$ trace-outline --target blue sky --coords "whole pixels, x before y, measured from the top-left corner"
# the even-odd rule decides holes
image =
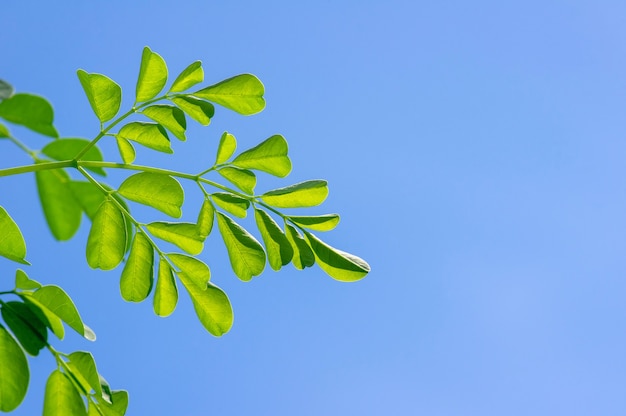
[[[233,275],[218,235],[213,235],[202,257],[211,267],[214,282],[227,290],[236,312],[233,331],[217,340],[203,330],[187,300],[182,300],[173,316],[162,320],[153,314],[150,303],[126,304],[119,295],[119,272],[93,271],[85,263],[86,223],[70,243],[56,244],[46,228],[31,176],[1,179],[0,202],[19,224],[27,239],[31,276],[43,282],[60,284],[68,291],[99,338],[93,345],[72,335],[55,345],[61,350],[89,349],[112,386],[130,390],[129,415],[419,415],[620,415],[626,412],[625,238],[626,218],[626,117],[626,4],[617,1],[331,2],[231,2],[227,5],[200,1],[68,2],[63,5],[28,0],[3,4],[0,76],[21,91],[42,94],[54,104],[56,125],[64,137],[93,137],[99,129],[74,72],[79,68],[108,75],[123,87],[126,106],[131,106],[142,47],[147,45],[164,57],[173,76],[194,60],[203,60],[207,84],[244,72],[255,73],[266,85],[267,110],[257,116],[243,117],[219,108],[210,127],[192,129],[187,143],[176,143],[173,158],[142,151],[136,160],[194,172],[212,163],[220,134],[227,129],[237,137],[242,150],[277,132],[288,138],[294,170],[285,182],[263,177],[259,190],[315,178],[328,179],[331,193],[325,204],[311,213],[340,212],[340,227],[324,237],[329,243],[365,258],[373,268],[369,276],[355,284],[335,282],[317,268],[299,272],[289,266],[279,273],[269,270],[248,284]],[[32,379],[29,394],[15,415],[33,415],[41,412],[44,381],[54,362],[44,354],[31,362]],[[8,143],[2,143],[2,167],[26,164],[28,159]],[[3,260],[0,267],[7,288],[11,287],[15,265]],[[31,147],[42,147],[46,139],[20,131]],[[113,146],[102,145],[110,159],[118,160]],[[184,218],[192,219],[197,208],[191,203]],[[112,172],[111,184],[122,177]]]

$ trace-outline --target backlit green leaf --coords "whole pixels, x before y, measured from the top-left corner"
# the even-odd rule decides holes
[[[221,164],[225,162],[232,156],[236,149],[237,145],[235,136],[227,132],[224,132],[221,137],[219,142],[215,164]]]
[[[168,72],[166,64],[162,57],[156,53],[151,51],[149,47],[144,47],[141,62],[139,75],[136,87],[136,102],[142,102],[147,101],[155,97],[163,88],[167,81]]]
[[[111,120],[118,112],[121,104],[122,92],[121,87],[109,78],[102,74],[92,73],[91,74],[79,69],[77,72],[78,77],[90,104],[94,112],[101,123]]]
[[[55,160],[71,160],[91,142],[85,139],[75,138],[65,138],[60,140],[56,140],[48,143],[41,151],[44,154]],[[81,160],[94,161],[102,161],[103,159],[101,152],[97,146],[92,146],[81,158]],[[101,167],[87,167],[85,168],[103,176],[107,175]]]
[[[243,115],[251,115],[259,112],[263,110],[265,106],[264,93],[264,86],[258,78],[251,74],[242,74],[230,78],[196,92],[193,95],[216,103]]]
[[[229,193],[219,193],[219,192],[211,195],[215,203],[220,207],[230,213],[240,218],[244,218],[247,214],[247,210],[250,206],[250,202],[246,199],[240,197]]]
[[[53,109],[49,102],[42,97],[30,94],[18,93],[5,100],[0,101],[0,117],[10,122],[21,125],[41,134],[51,137],[58,137],[58,134],[53,125],[54,114]]]
[[[131,122],[121,128],[116,137],[126,139],[136,142],[151,149],[170,154],[173,153],[169,139],[165,130],[161,125],[155,123]]]
[[[279,270],[282,266],[287,264],[291,261],[293,254],[293,250],[290,243],[283,232],[270,215],[260,209],[255,209],[255,218],[257,226],[260,232],[267,251],[268,261],[272,269]]]
[[[66,171],[60,169],[39,171],[35,173],[37,186],[42,207],[49,227],[53,235],[56,239],[61,241],[68,240],[74,235],[80,226],[81,216],[81,207],[75,199],[72,191],[69,186],[70,178]]]
[[[182,71],[178,77],[174,81],[169,91],[170,92],[180,92],[184,91],[193,86],[204,81],[204,74],[202,66],[200,61],[195,61]]]
[[[227,216],[217,212],[218,226],[229,255],[231,266],[237,277],[244,281],[249,281],[254,276],[261,274],[265,266],[266,256],[262,246],[251,234],[242,227]]]
[[[176,107],[167,105],[154,105],[144,109],[141,113],[158,123],[174,134],[179,140],[184,141],[186,140],[185,132],[186,128],[186,119],[182,110]]]
[[[205,290],[210,279],[211,275],[209,267],[204,263],[196,258],[182,254],[172,253],[167,255],[175,266],[179,269],[175,271],[178,276],[185,275],[188,281],[194,283],[200,290]]]
[[[198,216],[197,224],[198,232],[201,238],[205,238],[211,233],[213,226],[214,222],[215,210],[212,203],[209,200],[205,199],[202,206]]]
[[[10,133],[8,129],[4,124],[0,123],[0,138],[6,138],[10,137]]]
[[[171,269],[166,260],[160,259],[159,263],[158,276],[153,302],[154,311],[158,316],[165,317],[171,314],[175,309],[178,299],[178,292],[175,280]]]
[[[133,163],[136,157],[136,153],[134,148],[130,141],[118,135],[115,136],[119,152],[122,159],[125,164],[129,164]]]
[[[210,283],[203,289],[199,287],[184,274],[179,274],[179,278],[189,293],[197,315],[203,326],[213,335],[218,337],[229,331],[232,326],[234,317],[232,307],[226,294],[218,287]]]
[[[232,163],[237,167],[262,171],[280,177],[284,177],[288,175],[292,168],[291,162],[287,155],[288,153],[288,146],[286,141],[282,135],[274,135],[264,141],[258,145],[242,153],[235,158]]]
[[[89,411],[88,412],[88,416],[124,416],[128,405],[128,393],[125,391],[113,391],[111,394],[111,399],[112,403],[109,403],[103,399],[99,400],[96,411],[96,406],[92,400],[88,404]]]
[[[0,100],[4,100],[12,96],[14,92],[14,89],[12,85],[0,79]]]
[[[294,252],[292,259],[292,263],[296,269],[301,270],[307,267],[310,267],[315,264],[315,257],[313,252],[305,240],[293,226],[289,224],[285,224],[286,236],[289,241],[290,242]]]
[[[56,369],[49,377],[45,388],[43,416],[85,416],[87,415],[83,400],[80,394],[68,376]]]
[[[130,302],[140,302],[147,298],[152,288],[153,278],[154,250],[147,237],[142,232],[137,232],[132,243],[129,255],[121,275],[120,282],[120,290],[123,299]]]
[[[214,114],[214,107],[210,102],[202,100],[192,96],[179,96],[171,99],[172,102],[192,118],[204,126],[210,125],[210,121]]]
[[[310,180],[304,182],[266,192],[265,194],[261,195],[261,199],[267,204],[275,207],[286,208],[309,207],[319,205],[325,200],[328,195],[328,191],[327,182],[323,180]]]
[[[120,186],[118,191],[120,195],[130,200],[146,205],[150,206],[173,217],[178,218],[182,215],[181,207],[184,201],[184,192],[182,187],[177,180],[167,175],[147,172],[143,172],[128,177]]]
[[[95,361],[91,353],[82,351],[70,353],[68,365],[72,370],[73,375],[79,379],[85,391],[90,392],[92,389],[97,395],[101,396],[102,392],[99,375],[97,369]]]
[[[0,206],[0,255],[14,261],[24,264],[30,264],[25,260],[26,252],[26,245],[22,234],[18,226],[3,207]]]
[[[228,180],[244,192],[251,195],[254,193],[254,189],[256,185],[256,177],[254,173],[250,170],[233,167],[225,167],[218,170],[219,174]]]
[[[154,222],[147,225],[148,231],[156,237],[174,244],[189,254],[196,255],[202,252],[203,248],[203,237],[199,234],[198,227],[193,223]]]
[[[346,282],[350,282],[359,280],[369,273],[370,267],[363,259],[332,247],[318,239],[316,236],[306,231],[305,236],[309,244],[315,255],[317,263],[328,275],[337,280]]]
[[[124,257],[126,245],[127,235],[126,221],[123,214],[117,206],[111,199],[106,199],[100,206],[94,217],[88,238],[86,250],[87,261],[90,267],[106,270],[111,270],[118,266]]]
[[[95,340],[95,334],[83,322],[71,298],[60,287],[53,285],[46,285],[32,293],[23,293],[25,299],[41,309],[47,318],[51,314],[60,319],[82,336],[91,341]]]
[[[326,215],[312,216],[289,216],[289,219],[293,222],[304,228],[319,231],[329,231],[335,228],[339,222],[340,218],[338,214],[324,214]]]
[[[9,412],[17,408],[24,398],[28,388],[29,380],[29,370],[26,357],[22,349],[17,342],[4,327],[0,324],[0,364],[0,398],[0,411]]]
[[[42,285],[38,282],[29,278],[27,274],[21,269],[17,269],[15,277],[15,288],[22,290],[31,290],[40,288]]]
[[[32,311],[33,306],[23,302],[11,301],[3,304],[1,308],[2,317],[26,352],[36,357],[40,350],[46,346],[47,340],[47,325]]]

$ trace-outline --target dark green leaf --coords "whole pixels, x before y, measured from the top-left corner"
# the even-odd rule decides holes
[[[129,255],[121,275],[120,284],[121,295],[126,301],[133,302],[140,302],[147,298],[152,288],[153,280],[154,250],[148,238],[142,232],[137,232],[132,243]]]
[[[29,278],[27,274],[21,269],[17,269],[15,279],[15,288],[22,290],[31,290],[40,288],[41,284],[38,282]]]
[[[120,155],[122,159],[125,164],[132,164],[136,157],[136,153],[134,148],[130,141],[116,134],[116,141]]]
[[[242,227],[227,216],[217,212],[218,226],[229,255],[231,266],[237,277],[244,281],[249,281],[254,276],[261,274],[265,266],[266,258],[263,248],[259,242],[249,233]]]
[[[182,110],[176,107],[167,105],[154,105],[144,109],[141,113],[158,123],[171,132],[181,141],[186,141],[185,133],[186,127],[186,121],[185,116]]]
[[[292,262],[296,269],[301,270],[307,267],[311,267],[315,262],[315,257],[313,252],[305,240],[294,227],[289,224],[285,224],[286,232],[286,236],[291,244],[294,252]]]
[[[200,61],[195,61],[182,71],[178,77],[174,81],[169,91],[170,92],[180,92],[184,91],[193,86],[204,81],[204,74],[202,66]]]
[[[319,231],[329,231],[335,228],[339,222],[340,218],[338,214],[324,214],[326,215],[312,216],[289,216],[289,219],[293,222],[304,228]]]
[[[132,238],[127,235],[126,219],[118,207],[111,199],[106,199],[100,206],[95,216],[94,216],[87,243],[86,252],[87,261],[90,267],[106,270],[111,270],[118,266],[125,254],[127,238]]]
[[[39,171],[35,173],[39,196],[46,220],[53,235],[58,240],[64,241],[70,239],[76,232],[80,226],[81,216],[81,208],[74,196],[72,191],[69,186],[70,178],[66,171],[60,169]]]
[[[122,92],[121,87],[109,78],[101,74],[91,73],[91,74],[79,69],[77,72],[80,82],[85,92],[89,102],[94,112],[101,123],[111,120],[118,112],[121,104]]]
[[[203,326],[213,335],[218,337],[229,331],[232,326],[233,320],[233,313],[231,304],[226,294],[218,287],[210,283],[203,289],[188,278],[187,274],[178,274],[181,281],[189,293],[197,315]]]
[[[0,206],[0,255],[14,261],[24,264],[30,264],[25,260],[26,252],[26,245],[22,234],[18,226],[3,207]]]
[[[13,411],[23,400],[27,391],[29,382],[29,370],[26,357],[22,349],[18,343],[4,327],[0,324],[0,364],[0,398],[0,411],[7,412]]]
[[[170,154],[173,153],[169,139],[165,130],[161,125],[154,123],[132,122],[122,127],[116,137],[134,141],[151,149]]]
[[[176,307],[178,299],[178,292],[175,280],[171,269],[166,260],[160,259],[159,263],[158,276],[153,303],[154,312],[159,316],[164,317],[170,315]]]
[[[53,109],[49,102],[42,97],[30,94],[18,93],[5,100],[0,101],[0,117],[10,122],[21,125],[41,134],[51,137],[58,137],[58,134],[53,125],[53,120],[54,116]]]
[[[227,132],[224,132],[221,137],[218,147],[215,164],[221,164],[225,162],[233,155],[236,149],[237,145],[235,136]]]
[[[286,208],[309,207],[319,205],[325,200],[328,195],[328,191],[327,182],[323,180],[310,180],[304,182],[266,192],[265,194],[261,195],[261,199],[267,204],[275,207]]]
[[[45,390],[43,416],[85,416],[87,415],[84,403],[79,392],[74,386],[72,382],[68,376],[55,369],[48,379]]]
[[[13,86],[6,82],[0,79],[0,100],[4,100],[11,97],[13,95],[14,91],[14,90]]]
[[[2,317],[26,352],[36,357],[40,350],[46,346],[47,340],[47,326],[32,310],[33,306],[22,302],[15,301],[5,302],[1,309]]]
[[[196,92],[193,95],[216,103],[243,115],[251,115],[259,112],[263,110],[265,106],[264,93],[264,86],[258,78],[251,74],[242,74],[230,78]]]
[[[171,99],[171,101],[192,118],[204,126],[209,125],[214,113],[214,107],[211,103],[192,96],[179,96]]]
[[[189,282],[193,282],[198,288],[202,290],[206,289],[207,285],[210,280],[211,275],[209,267],[204,263],[196,258],[182,254],[172,253],[167,255],[172,262],[179,269],[175,271],[178,276],[184,275]]]
[[[120,186],[118,191],[120,195],[130,200],[146,205],[150,206],[166,214],[176,218],[181,217],[182,213],[181,208],[184,201],[184,192],[182,187],[178,181],[170,176],[156,173],[143,172],[128,177]]]
[[[142,102],[147,101],[153,98],[162,90],[166,83],[168,74],[166,63],[161,56],[156,53],[151,51],[149,47],[144,47],[141,62],[139,75],[136,87],[136,102]]]
[[[267,251],[268,261],[272,269],[277,270],[290,262],[293,256],[293,250],[290,243],[283,232],[269,214],[259,209],[255,209],[255,218],[257,226],[260,232]]]
[[[256,176],[252,171],[235,167],[224,167],[219,170],[218,173],[228,180],[244,192],[251,195],[254,193],[254,189],[256,185]]]
[[[292,168],[291,162],[288,156],[288,146],[286,141],[282,135],[274,135],[264,141],[258,145],[250,149],[245,151],[236,157],[233,161],[233,165],[243,168],[262,171],[280,177],[284,177],[288,175]]]
[[[370,267],[365,261],[358,257],[334,248],[328,245],[309,232],[305,232],[305,236],[309,244],[315,255],[316,260],[318,264],[328,275],[337,280],[346,282],[350,282],[359,280],[369,273]]]
[[[63,139],[50,142],[40,151],[54,160],[71,160],[91,142],[85,139],[75,138],[65,138]],[[92,146],[81,158],[80,160],[93,161],[102,161],[103,159],[102,155],[98,147]],[[85,168],[103,176],[107,175],[101,167],[87,167]]]
[[[250,206],[250,202],[246,199],[240,197],[230,193],[219,193],[219,192],[211,195],[215,203],[220,207],[230,213],[240,218],[244,218],[247,214],[247,210]]]
[[[211,232],[213,227],[215,213],[215,209],[212,203],[207,199],[205,199],[202,206],[198,216],[197,224],[198,232],[201,238],[205,239]]]
[[[147,225],[148,231],[156,237],[168,242],[174,244],[189,254],[196,255],[202,252],[203,248],[203,238],[199,233],[197,225],[193,223],[154,222]]]

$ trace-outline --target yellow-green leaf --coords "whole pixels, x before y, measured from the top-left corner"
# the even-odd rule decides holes
[[[161,56],[156,53],[151,51],[149,47],[144,47],[142,57],[138,79],[136,87],[136,102],[142,102],[147,101],[153,98],[162,90],[166,83],[168,74],[166,63]]]
[[[325,200],[328,195],[328,191],[327,182],[323,180],[310,180],[296,184],[290,186],[269,191],[261,195],[261,199],[267,204],[275,207],[286,208],[309,207],[319,205]]]
[[[290,243],[294,252],[292,259],[292,263],[296,269],[301,270],[307,267],[310,267],[315,264],[315,257],[313,252],[305,240],[293,226],[289,224],[285,224],[286,236]]]
[[[166,131],[162,126],[156,123],[132,122],[122,127],[116,136],[117,137],[133,141],[138,143],[151,149],[170,154],[172,153],[171,144]]]
[[[85,416],[87,415],[83,400],[80,394],[68,376],[56,369],[49,377],[45,389],[43,416]]]
[[[232,164],[238,167],[262,171],[280,177],[284,177],[288,175],[292,168],[291,162],[288,156],[288,144],[282,135],[274,135],[252,148],[243,152],[234,159]]]
[[[244,192],[251,195],[254,193],[254,189],[256,185],[256,175],[250,170],[227,166],[219,169],[218,173],[236,186]]]
[[[215,203],[220,207],[230,213],[240,218],[245,218],[247,214],[247,210],[250,206],[250,202],[246,199],[240,197],[230,193],[219,193],[219,192],[211,195]]]
[[[202,252],[203,248],[203,238],[200,234],[197,225],[193,223],[154,222],[147,225],[148,231],[156,237],[174,244],[189,254],[196,255]]]
[[[209,125],[214,113],[214,107],[210,102],[199,99],[190,95],[171,98],[171,101],[192,118],[204,126]]]
[[[26,245],[22,234],[18,226],[3,207],[0,206],[0,255],[14,261],[24,264],[30,264],[25,260],[26,254]]]
[[[171,132],[177,138],[182,141],[186,140],[185,132],[186,128],[186,119],[182,110],[176,107],[167,105],[155,105],[145,108],[141,113],[158,123]]]
[[[145,234],[137,232],[132,243],[129,255],[121,275],[120,282],[120,289],[123,299],[130,302],[141,302],[148,296],[151,290],[153,282],[154,249]]]
[[[221,137],[218,147],[215,164],[221,164],[225,162],[232,156],[236,149],[237,145],[235,136],[227,132],[224,132]]]
[[[264,86],[258,78],[251,74],[242,74],[230,78],[213,85],[197,91],[193,95],[216,103],[243,115],[251,115],[259,112],[263,110],[265,106],[264,93]]]
[[[209,267],[204,263],[196,258],[187,255],[175,253],[171,253],[167,255],[178,269],[175,271],[178,276],[185,275],[189,282],[193,282],[198,288],[202,290],[206,289],[208,282],[210,281],[211,275]]]
[[[182,215],[181,207],[184,201],[184,192],[182,187],[177,180],[168,175],[148,172],[141,172],[127,178],[120,186],[118,191],[120,195],[130,200],[146,205],[150,206],[173,217],[178,218]]]
[[[213,335],[218,337],[229,331],[232,326],[234,317],[232,307],[226,294],[218,287],[210,283],[203,289],[197,286],[185,273],[178,275],[181,281],[188,292],[192,301],[196,313],[202,325]]]
[[[132,164],[136,157],[136,153],[134,148],[130,141],[116,134],[116,141],[120,155],[122,159],[125,164]]]
[[[118,266],[124,256],[126,249],[126,240],[131,236],[127,236],[126,225],[126,221],[124,216],[115,203],[111,200],[107,198],[100,206],[94,217],[88,238],[86,250],[87,261],[90,267],[106,270],[111,270]]]
[[[35,95],[22,93],[18,93],[4,100],[0,101],[0,117],[13,123],[21,125],[41,134],[51,137],[58,137],[58,134],[53,125],[53,120],[54,116],[52,107],[48,101],[42,97]]]
[[[293,222],[304,228],[306,228],[317,231],[329,231],[335,228],[339,222],[340,218],[338,214],[324,214],[326,215],[310,216],[289,216],[289,219]]]
[[[41,203],[47,223],[54,237],[58,240],[64,241],[70,239],[76,232],[80,225],[82,211],[80,206],[74,197],[73,193],[69,186],[70,178],[66,171],[60,169],[39,171],[35,173],[38,191]]]
[[[7,329],[0,325],[0,364],[0,399],[0,411],[9,412],[18,407],[23,400],[27,391],[29,382],[29,369],[26,357],[22,349]]]
[[[315,256],[317,263],[328,275],[337,280],[346,282],[350,282],[359,280],[369,273],[371,267],[363,259],[332,247],[318,239],[316,236],[306,231],[305,236]]]
[[[207,199],[205,199],[201,207],[198,217],[197,224],[198,232],[201,238],[205,239],[211,232],[213,227],[214,222],[215,210],[212,203]]]
[[[184,91],[193,86],[204,81],[204,74],[202,66],[200,61],[195,61],[182,71],[178,77],[174,81],[169,91],[170,92],[180,92]]]
[[[63,160],[71,160],[91,142],[89,140],[78,138],[62,138],[64,139],[52,141],[42,148],[41,152],[53,159],[62,161]],[[97,146],[92,146],[79,160],[92,161],[102,161],[103,159],[101,152]],[[107,175],[101,167],[86,167],[86,169],[103,176]]]
[[[92,73],[91,74],[79,69],[77,74],[81,84],[87,96],[89,102],[94,112],[101,123],[111,120],[118,113],[121,103],[122,92],[121,87],[109,78],[102,74]]]
[[[172,270],[166,260],[160,259],[159,264],[158,275],[155,292],[153,300],[153,304],[154,312],[159,316],[164,317],[170,315],[174,310],[177,304],[178,298],[178,291]]]
[[[266,256],[262,246],[251,234],[229,217],[219,212],[217,214],[218,226],[227,250],[232,268],[238,278],[244,281],[249,281],[254,276],[260,275],[264,269],[266,260]]]
[[[287,237],[269,214],[259,209],[255,209],[255,218],[257,226],[261,234],[267,253],[268,261],[272,269],[277,270],[291,261],[293,254],[293,250]]]

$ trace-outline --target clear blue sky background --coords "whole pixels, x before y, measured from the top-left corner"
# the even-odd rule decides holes
[[[278,273],[269,270],[248,284],[234,277],[218,235],[213,235],[202,258],[211,265],[214,282],[228,291],[237,316],[232,331],[218,340],[200,326],[187,298],[167,320],[154,316],[150,303],[126,304],[118,294],[119,272],[92,271],[84,260],[87,224],[70,243],[56,244],[46,228],[31,176],[0,180],[0,202],[20,224],[28,243],[31,276],[43,282],[60,284],[73,296],[86,322],[98,332],[98,342],[91,344],[72,334],[56,345],[60,350],[88,349],[94,353],[100,370],[114,387],[129,389],[131,415],[626,415],[626,116],[626,4],[622,1],[339,1],[335,2],[233,1],[226,5],[205,1],[73,1],[63,2],[3,2],[0,42],[0,75],[19,90],[45,95],[56,108],[56,125],[65,137],[93,137],[99,128],[74,73],[79,68],[109,75],[125,88],[125,106],[131,105],[142,47],[147,44],[166,59],[173,76],[194,60],[202,59],[208,84],[244,71],[258,75],[266,86],[267,110],[248,119],[219,108],[210,128],[193,128],[188,143],[175,143],[175,157],[164,158],[142,149],[137,161],[195,172],[212,163],[219,135],[226,129],[237,136],[242,150],[277,132],[288,138],[294,169],[289,181],[260,180],[259,190],[313,178],[329,179],[331,193],[325,205],[310,213],[341,212],[342,224],[324,239],[371,262],[372,273],[355,285],[335,282],[317,268],[298,272],[290,266]],[[31,362],[32,378],[30,393],[16,415],[40,414],[46,375],[54,368],[52,358],[44,354]],[[26,164],[29,160],[9,143],[2,143],[1,167]],[[15,264],[0,260],[4,289],[12,286]],[[190,189],[184,218],[192,220],[197,209]],[[19,131],[31,147],[42,147],[45,139]],[[109,160],[118,158],[113,147],[105,145]],[[120,176],[112,173],[109,182],[118,184]],[[134,208],[148,219],[154,213]]]

